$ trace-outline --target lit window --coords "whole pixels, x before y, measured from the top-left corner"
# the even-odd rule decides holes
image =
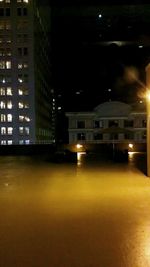
[[[6,133],[6,127],[1,127],[1,135],[5,135]]]
[[[30,140],[25,140],[25,144],[27,145],[30,144]]]
[[[0,89],[0,93],[1,97],[3,95],[5,95],[5,88],[3,87],[1,88]]]
[[[24,106],[23,102],[19,102],[18,105],[19,109],[22,109]]]
[[[8,127],[7,131],[8,135],[12,135],[13,133],[13,128],[12,127]]]
[[[12,88],[11,87],[7,87],[6,91],[7,89],[7,95],[12,95]]]
[[[0,69],[5,69],[5,61],[1,60],[0,63]]]
[[[1,109],[5,109],[6,108],[6,104],[5,101],[0,101],[0,107]]]
[[[8,145],[12,145],[13,141],[12,143],[12,140],[8,140]]]
[[[11,61],[6,61],[6,69],[11,69]]]
[[[19,140],[19,144],[21,145],[24,144],[24,140]]]
[[[27,122],[31,121],[30,120],[30,118],[26,116],[25,115],[24,120]]]
[[[24,121],[24,116],[20,115],[19,116],[19,120],[20,122]]]
[[[0,116],[0,120],[1,122],[5,122],[6,120],[6,115],[5,114],[1,114]]]
[[[12,114],[7,114],[7,120],[8,122],[12,122]]]
[[[22,134],[23,134],[24,130],[24,128],[23,127],[19,127],[19,133]]]
[[[25,134],[28,135],[29,135],[29,127],[25,127]]]
[[[1,145],[6,145],[6,140],[2,140],[1,143]]]
[[[7,107],[8,109],[12,109],[12,101],[8,101],[7,103]]]
[[[28,3],[30,1],[27,0],[23,0],[24,3]]]

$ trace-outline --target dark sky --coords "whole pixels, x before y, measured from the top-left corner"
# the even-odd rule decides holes
[[[79,7],[77,0],[74,5],[70,5],[64,0],[64,5],[58,1],[55,1],[55,5],[52,9],[52,38],[53,86],[62,97],[63,102],[65,106],[65,110],[90,110],[103,101],[113,100],[117,100],[129,102],[137,101],[139,97],[140,85],[140,81],[144,81],[145,71],[145,67],[150,57],[150,33],[149,29],[150,23],[150,5],[142,5],[142,1],[137,1],[141,4],[137,4],[123,5],[123,0],[118,6],[117,1],[113,4],[97,4],[98,1],[93,1],[93,6],[82,0]],[[124,75],[130,70],[136,73],[136,78],[133,82]]]

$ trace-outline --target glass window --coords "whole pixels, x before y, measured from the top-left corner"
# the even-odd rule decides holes
[[[0,107],[1,109],[5,109],[6,108],[6,104],[5,101],[0,101]]]
[[[10,16],[10,8],[6,8],[5,14],[7,15],[5,16]]]
[[[6,69],[11,69],[11,61],[6,61]]]
[[[4,8],[0,8],[0,16],[4,16]]]
[[[25,108],[24,107],[24,103],[23,102],[19,102],[18,105],[19,109]]]
[[[24,128],[23,127],[19,127],[19,134],[23,134],[24,130]]]
[[[0,120],[1,122],[5,122],[6,120],[6,115],[5,114],[1,114],[0,116]]]
[[[7,131],[8,135],[12,135],[13,133],[13,128],[12,127],[8,127]]]
[[[12,114],[7,114],[7,120],[8,122],[12,122]]]
[[[5,135],[6,133],[6,127],[1,127],[1,135]]]
[[[29,127],[25,127],[24,131],[25,129],[25,134],[28,135],[29,135]]]
[[[1,145],[6,145],[6,140],[2,140],[1,143]]]
[[[13,141],[12,140],[8,140],[8,145],[12,145]]]
[[[99,133],[95,133],[94,136],[94,140],[102,140],[103,138],[103,134]]]
[[[124,127],[133,127],[134,122],[132,121],[134,120],[124,120]]]
[[[6,88],[2,87],[0,89],[0,93],[1,97],[3,95],[5,95],[5,89]]]
[[[79,129],[84,128],[85,128],[85,121],[77,121],[77,128],[81,128]]]
[[[7,103],[7,107],[8,109],[12,109],[12,101],[8,101]]]
[[[22,12],[21,8],[17,8],[17,15],[20,16],[22,15]]]
[[[86,140],[86,136],[85,133],[78,133],[77,136],[77,140]]]
[[[7,95],[10,95],[11,97],[12,93],[12,88],[11,87],[7,87],[6,90]]]
[[[147,126],[147,121],[146,120],[142,120],[142,127],[146,128]]]
[[[117,120],[109,120],[109,127],[118,127],[119,125],[119,121]]]

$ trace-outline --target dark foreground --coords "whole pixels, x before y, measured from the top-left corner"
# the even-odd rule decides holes
[[[139,168],[136,167],[134,158],[132,154],[128,163],[119,163],[105,160],[101,160],[97,157],[91,156],[88,158],[79,158],[78,164],[57,163],[53,163],[40,159],[36,159],[29,157],[0,157],[0,266],[3,267],[135,267],[150,267],[150,233],[149,229],[150,221],[150,181]],[[144,162],[144,157],[140,156],[137,162]]]

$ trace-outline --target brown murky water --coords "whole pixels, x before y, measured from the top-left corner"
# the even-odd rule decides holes
[[[53,164],[48,162],[27,157],[0,157],[0,267],[150,267],[150,180],[132,164],[104,162],[85,162],[79,161],[77,165],[73,164]]]

